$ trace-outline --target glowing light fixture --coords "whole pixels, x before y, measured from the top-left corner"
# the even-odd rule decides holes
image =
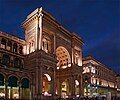
[[[49,94],[46,90],[44,93],[44,96],[51,96],[51,94]]]
[[[75,83],[78,87],[79,83],[78,80],[75,80]]]
[[[16,93],[12,96],[15,98],[19,98],[19,95],[20,94]]]
[[[71,67],[71,64],[68,64],[68,67]]]
[[[47,77],[48,81],[51,81],[51,77],[47,74],[43,74]]]
[[[2,93],[1,91],[0,96],[1,97],[5,97],[5,93]]]
[[[67,66],[62,66],[63,69],[67,68]]]

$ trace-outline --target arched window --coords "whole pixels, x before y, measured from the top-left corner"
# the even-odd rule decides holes
[[[21,46],[19,46],[19,53],[22,54],[23,54],[23,47]]]
[[[51,95],[51,78],[48,74],[44,74],[43,77],[43,87],[42,92],[45,93],[43,94],[47,96]]]
[[[5,96],[5,83],[4,85],[5,80],[4,76],[0,73],[0,98],[4,98]]]
[[[27,49],[28,51],[26,52],[31,53],[35,51],[35,39],[33,37],[28,41],[27,46],[28,44],[27,48],[29,49]]]
[[[6,47],[6,39],[2,38],[1,43],[1,48],[5,49]]]
[[[0,76],[0,86],[4,86],[4,77],[1,73]]]
[[[18,49],[17,43],[14,43],[13,46],[13,52],[17,53],[17,47]]]
[[[78,64],[79,60],[79,56],[78,53],[75,53],[75,64],[79,65]]]
[[[48,37],[44,37],[42,40],[42,50],[46,52],[47,53],[51,52],[51,43],[49,38]]]
[[[21,59],[17,58],[15,58],[14,61],[14,67],[17,68],[21,68],[22,67],[22,63]]]
[[[12,42],[10,41],[8,41],[7,44],[7,50],[11,50],[12,46]]]
[[[9,66],[10,60],[10,59],[9,55],[5,54],[3,54],[2,60],[2,64],[6,66]]]

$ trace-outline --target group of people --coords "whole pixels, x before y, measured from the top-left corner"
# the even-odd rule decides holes
[[[79,97],[72,99],[74,98],[67,98],[65,99],[59,98],[56,100],[120,100],[120,97],[114,96],[109,99],[109,98],[102,96],[91,97],[85,96],[87,97]]]
[[[120,97],[114,96],[110,98],[109,98],[102,96],[90,97],[86,97],[88,96],[84,97],[77,98],[74,100],[120,100]]]

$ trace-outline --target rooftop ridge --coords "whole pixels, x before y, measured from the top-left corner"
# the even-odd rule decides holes
[[[0,30],[0,34],[4,35],[12,39],[15,39],[21,42],[24,41],[25,41],[25,40],[13,34],[1,31]]]
[[[36,15],[41,13],[41,15],[42,13],[44,17],[44,15],[47,16],[52,20],[53,20],[58,27],[59,28],[60,28],[64,31],[72,36],[76,36],[77,38],[81,40],[82,43],[84,43],[82,39],[79,35],[80,34],[74,33],[76,32],[71,32],[67,29],[59,22],[54,18],[52,14],[46,11],[41,7],[36,9],[28,15],[26,20],[21,24],[23,24],[31,18]]]

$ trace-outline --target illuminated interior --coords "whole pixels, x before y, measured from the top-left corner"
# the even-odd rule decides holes
[[[88,67],[83,67],[83,73],[89,73],[90,72],[90,68]]]
[[[30,99],[30,85],[29,87],[30,83],[29,85],[29,80],[25,78],[22,79],[21,84],[21,88],[19,87],[19,83],[17,77],[13,76],[10,76],[8,79],[7,94],[9,99],[15,99],[13,100],[18,99],[19,99],[19,94],[21,93],[21,97],[26,100],[27,98],[27,100]],[[1,73],[0,75],[0,98],[5,98],[5,79],[3,75]],[[19,88],[21,92],[19,93]]]
[[[3,75],[1,73],[0,76],[0,98],[4,97],[3,98],[5,97],[5,87],[4,82],[5,80]]]
[[[68,80],[66,80],[62,83],[61,90],[61,94],[62,98],[66,98],[69,94],[69,85]]]
[[[19,92],[18,81],[17,77],[13,76],[10,76],[8,80],[8,88],[7,86],[8,91],[8,95],[9,99],[19,99]]]
[[[42,43],[42,50],[46,52],[47,53],[51,52],[51,45],[50,38],[46,36],[43,36]]]
[[[21,84],[22,97],[22,98],[26,100],[27,98],[27,100],[30,99],[30,83],[28,79],[27,78],[23,78]]]
[[[27,44],[27,54],[28,54],[35,51],[35,40],[33,36],[31,37],[30,38]]]
[[[56,51],[57,60],[58,60],[57,66],[58,68],[57,69],[63,68],[64,69],[68,67],[71,67],[71,60],[69,52],[63,47],[61,46],[57,48]]]
[[[77,80],[75,80],[75,95],[78,95],[79,93],[79,81]]]
[[[45,96],[50,96],[51,92],[51,78],[48,74],[44,74],[43,77],[43,88],[42,92],[43,92]]]
[[[79,65],[77,66],[81,66],[81,64],[80,53],[76,52],[74,55],[75,59],[75,64]]]

